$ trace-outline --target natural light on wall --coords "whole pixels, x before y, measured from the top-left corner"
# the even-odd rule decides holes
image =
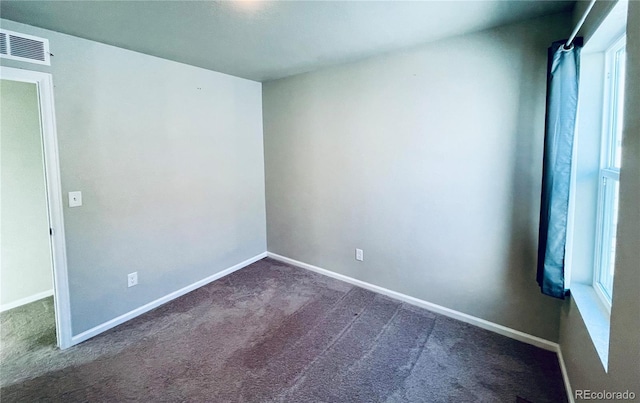
[[[267,3],[267,1],[257,0],[235,0],[231,2],[234,8],[246,12],[256,12],[262,9]]]
[[[570,290],[606,371],[608,366],[610,318],[615,270],[616,244],[616,234],[618,219],[618,202],[620,169],[621,165],[625,71],[626,15],[627,5],[625,1],[619,1],[584,47],[582,53],[574,161],[571,190],[570,226],[567,235],[568,239],[566,255],[571,275]]]

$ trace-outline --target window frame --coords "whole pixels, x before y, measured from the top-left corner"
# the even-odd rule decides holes
[[[601,152],[598,176],[598,185],[595,250],[593,274],[593,288],[606,310],[610,313],[613,293],[609,291],[604,283],[610,281],[613,285],[613,276],[609,280],[604,272],[610,263],[611,255],[611,237],[606,236],[611,234],[611,227],[616,218],[610,219],[616,195],[612,196],[608,189],[612,186],[619,185],[620,166],[616,166],[616,133],[618,128],[622,123],[619,119],[619,108],[623,107],[619,101],[619,87],[620,73],[618,55],[620,50],[626,49],[626,35],[621,35],[605,52],[605,66],[603,108],[603,124],[601,132]]]

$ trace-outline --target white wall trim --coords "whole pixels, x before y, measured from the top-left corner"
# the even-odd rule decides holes
[[[502,335],[517,340],[546,350],[555,352],[557,355],[569,403],[574,403],[573,394],[564,360],[561,351],[560,344],[501,325],[467,314],[394,291],[375,285],[341,274],[277,254],[271,252],[267,252],[268,257],[291,265],[319,273],[393,298],[431,311]]]
[[[539,337],[535,336],[464,313],[394,291],[318,267],[273,253],[267,251],[268,257],[276,260],[325,275],[390,297],[461,321],[508,337],[547,350],[556,352],[558,349],[558,344]]]
[[[71,317],[64,224],[62,190],[61,186],[55,113],[52,74],[2,66],[0,70],[0,78],[8,80],[33,83],[37,85],[40,112],[45,176],[47,191],[49,225],[53,232],[50,239],[53,273],[53,282],[56,328],[57,344],[62,349],[70,347],[72,334]]]
[[[33,302],[37,301],[44,298],[49,297],[53,295],[53,289],[38,293],[37,293],[28,297],[22,298],[18,300],[2,305],[0,305],[0,312],[4,312],[11,309]]]
[[[271,252],[267,252],[268,257],[291,265],[319,273],[393,298],[431,311],[502,335],[549,351],[555,352],[557,355],[564,382],[568,400],[571,403],[575,402],[574,401],[568,375],[559,344],[539,337],[535,336],[501,325],[467,314],[413,297],[375,285],[341,274],[293,259],[277,254]]]
[[[559,363],[562,374],[568,401],[570,403],[574,403],[575,401],[569,378],[567,370],[565,363],[560,346],[558,345],[557,351],[556,351],[558,358]]]
[[[266,251],[253,257],[203,279],[164,296],[133,310],[108,321],[72,337],[72,345],[80,343],[112,328],[147,312],[157,307],[188,293],[207,284],[228,275],[253,263],[268,256]]]

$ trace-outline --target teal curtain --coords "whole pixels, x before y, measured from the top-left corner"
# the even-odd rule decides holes
[[[549,49],[547,88],[547,101],[541,203],[538,254],[537,280],[543,293],[558,298],[564,298],[566,292],[564,271],[568,210],[573,147],[577,108],[581,42],[579,37],[568,50],[564,47],[566,41],[555,41]]]

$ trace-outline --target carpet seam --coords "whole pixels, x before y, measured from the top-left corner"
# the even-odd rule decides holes
[[[272,330],[270,330],[263,335],[265,336],[270,335],[276,332],[286,324],[292,321],[295,314],[299,312],[316,300],[310,299],[300,306],[294,311],[289,315]],[[331,306],[331,311],[335,305],[339,301],[346,296],[348,292],[343,295]],[[308,334],[315,326],[305,332],[302,336]],[[259,343],[261,340],[256,341]]]
[[[343,373],[347,373],[351,372],[352,368],[357,365],[363,360],[368,357],[372,354],[374,350],[378,340],[381,338],[391,325],[391,324],[402,308],[410,305],[404,303],[400,303],[396,309],[393,316],[392,316],[379,333],[374,340],[374,343],[372,343],[372,347],[355,362],[346,369]],[[430,329],[428,334],[425,339],[421,344],[420,351],[410,368],[406,377],[404,377],[403,382],[410,376],[418,360],[424,352],[424,348],[427,342],[430,337],[432,332],[435,327],[437,317],[433,319],[433,324]],[[390,395],[385,398],[385,402],[389,397]]]
[[[413,363],[412,363],[407,375],[404,379],[403,382],[410,377],[418,362],[425,352],[425,348],[436,326],[436,322],[439,318],[437,314],[434,319],[427,335],[424,340],[421,344],[420,351]],[[406,397],[407,390],[404,389],[403,396],[404,400],[407,401],[409,400]],[[403,303],[402,305],[407,305]],[[388,398],[384,400],[388,400]]]
[[[396,307],[393,314],[385,324],[380,331],[376,336],[371,344],[371,346],[361,357],[339,373],[345,374],[350,372],[352,368],[364,359],[372,354],[372,352],[377,344],[378,341],[387,330],[392,322],[398,314],[401,307],[405,304],[399,303]],[[286,392],[289,393],[294,390],[297,385],[299,381],[299,378],[296,378],[296,381],[292,387]],[[307,371],[310,365],[301,373],[301,378],[303,373]],[[336,374],[331,378],[334,379],[339,374]],[[371,303],[376,299],[375,297]],[[357,318],[353,320],[355,321]]]
[[[343,373],[347,373],[351,371],[351,369],[359,363],[364,359],[370,356],[375,349],[379,339],[381,338],[388,329],[395,318],[398,314],[400,310],[404,305],[403,303],[399,303],[394,312],[394,313],[381,330],[376,336],[370,348],[360,358],[347,368],[345,370]]]
[[[292,386],[281,395],[286,395],[291,391],[296,388],[301,379],[315,363],[329,351],[344,335],[348,330],[352,328],[354,323],[359,319],[361,315],[366,309],[370,307],[373,302],[376,298],[375,293],[373,298],[351,319],[351,320],[341,331],[333,341],[321,352],[306,366],[300,372],[293,381]],[[352,289],[359,288],[354,286]]]
[[[329,317],[331,313],[335,311],[337,305],[347,297],[350,293],[356,289],[356,287],[352,287],[349,291],[346,292],[336,300],[322,317],[311,326],[309,328],[294,344],[293,346],[297,346],[302,338],[318,327],[320,322],[325,318]],[[312,302],[314,300],[310,300],[308,301],[293,313],[298,312],[298,311]],[[279,325],[278,329],[281,327]]]
[[[335,312],[337,306],[351,293],[360,288],[358,287],[352,286],[348,291],[343,293],[318,320],[303,333],[300,337],[291,347],[292,349],[299,345],[302,339],[311,332],[319,326],[323,319],[329,318],[331,313]],[[293,315],[314,301],[314,299],[311,299],[294,311]],[[271,332],[267,333],[269,334],[276,333],[282,326],[291,320],[285,320],[276,328]],[[298,381],[298,376],[294,380],[294,386]],[[303,374],[309,365],[300,372]],[[275,397],[277,400],[280,396]],[[319,354],[324,354],[324,351]],[[341,332],[339,336],[343,334]],[[286,394],[286,390],[285,392],[282,394]]]

